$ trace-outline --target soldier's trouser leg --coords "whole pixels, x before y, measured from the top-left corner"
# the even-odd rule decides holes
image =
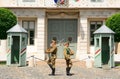
[[[67,60],[66,61],[66,66],[67,64],[66,73],[68,76],[69,76],[73,75],[70,73],[71,66],[72,68],[72,63],[71,59]]]
[[[47,63],[52,70],[52,66],[50,58]]]
[[[52,70],[53,70],[50,58],[47,63],[51,69]]]
[[[48,61],[48,64],[52,71],[51,75],[55,75],[55,60],[56,59],[52,58]]]
[[[55,75],[55,60],[57,59],[53,58],[51,59],[52,65],[52,74]]]

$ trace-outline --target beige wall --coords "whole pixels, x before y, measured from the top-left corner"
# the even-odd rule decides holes
[[[90,52],[90,54],[95,52],[91,52],[90,45],[90,34],[89,21],[94,20],[104,20],[113,14],[117,12],[119,12],[119,10],[117,10],[99,9],[100,10],[94,9],[92,10],[88,9],[80,10],[82,9],[72,10],[68,9],[62,10],[64,9],[60,10],[55,10],[39,9],[27,9],[23,8],[19,9],[15,8],[17,9],[11,9],[15,14],[18,18],[18,22],[21,26],[22,24],[22,20],[30,20],[32,19],[36,21],[35,36],[35,45],[31,45],[29,46],[28,44],[27,49],[27,56],[29,56],[33,54],[34,54],[38,57],[42,59],[44,59],[45,56],[44,51],[47,45],[46,46],[47,42],[46,44],[47,38],[47,18],[64,18],[62,19],[67,18],[78,18],[78,38],[77,51],[76,58],[79,59],[83,59],[87,57],[89,52]],[[52,15],[46,14],[46,12],[50,13],[51,11],[56,12],[64,12],[64,11],[69,13],[70,12],[78,12],[78,15],[70,16],[69,14],[69,16],[65,14],[61,13],[58,15]]]
[[[7,55],[6,51],[7,53],[7,41],[5,40],[0,40],[0,61],[2,61],[6,60]]]
[[[35,37],[34,41],[35,39],[35,44],[33,45],[28,45],[27,48],[27,57],[28,57],[34,54],[35,55],[40,58],[43,59],[44,59],[45,55],[44,57],[45,43],[45,10],[43,9],[11,9],[15,14],[18,18],[18,22],[22,27],[22,20],[35,20],[36,25],[35,26]]]
[[[81,59],[81,60],[86,58],[89,54],[93,56],[94,58],[94,46],[90,46],[90,26],[89,22],[92,21],[100,21],[98,20],[105,22],[106,19],[113,14],[117,12],[119,12],[119,10],[114,10],[100,9],[99,10],[95,9],[93,10],[80,10],[80,26],[79,30],[81,30],[79,32],[80,36],[79,37],[78,48],[76,58]]]
[[[69,7],[72,8],[76,8],[74,7],[81,8],[91,8],[89,7],[94,8],[120,8],[119,3],[120,5],[120,0],[103,0],[103,2],[91,2],[91,0],[81,0],[77,2],[74,1],[76,0],[69,0]],[[38,7],[45,8],[46,7],[53,8],[54,6],[54,8],[58,6],[54,3],[54,0],[48,0],[50,1],[46,0],[37,0],[34,2],[22,2],[22,0],[0,0],[1,5],[0,6],[1,7],[35,7],[33,8]]]
[[[120,54],[120,41],[119,43],[115,43],[115,52],[116,54]]]

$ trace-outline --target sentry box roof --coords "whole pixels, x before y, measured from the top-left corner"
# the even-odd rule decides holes
[[[27,33],[27,31],[18,24],[16,24],[16,25],[12,27],[12,28],[7,31],[7,33],[19,32],[20,33]]]
[[[94,34],[115,34],[115,32],[113,31],[105,25],[102,25],[101,27],[94,32]]]

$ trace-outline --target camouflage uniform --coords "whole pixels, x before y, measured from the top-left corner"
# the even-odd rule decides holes
[[[52,71],[52,75],[55,75],[55,62],[57,55],[56,57],[57,50],[57,46],[56,45],[52,47],[50,47],[50,48],[46,50],[46,54],[47,52],[49,56],[49,58],[48,62],[47,62],[50,67]]]
[[[65,47],[64,50],[64,55],[66,62],[67,67],[66,68],[66,73],[67,75],[71,75],[70,72],[70,70],[72,66],[72,62],[70,56],[74,54],[73,53],[69,47]]]

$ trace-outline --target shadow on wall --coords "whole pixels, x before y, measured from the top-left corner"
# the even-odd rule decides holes
[[[115,45],[115,54],[120,54],[120,42],[116,42]]]
[[[80,34],[82,41],[84,39],[85,35],[83,28],[83,27],[80,22]]]

